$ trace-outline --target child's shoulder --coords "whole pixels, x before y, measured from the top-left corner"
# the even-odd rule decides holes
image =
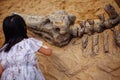
[[[28,38],[23,40],[26,40],[24,41],[33,42],[43,42],[40,40],[36,39],[32,37]]]
[[[34,37],[29,37],[31,38],[24,39],[23,42],[34,45],[37,44],[42,45],[40,44],[44,44],[43,43],[41,40],[33,38]]]

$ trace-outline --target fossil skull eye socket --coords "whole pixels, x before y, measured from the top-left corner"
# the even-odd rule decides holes
[[[55,28],[56,33],[57,32],[60,32],[60,28]]]

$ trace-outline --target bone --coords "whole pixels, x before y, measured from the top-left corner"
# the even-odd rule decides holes
[[[94,20],[88,19],[87,20],[88,24],[89,22],[88,30],[88,34],[91,35],[94,33]]]
[[[98,17],[100,20],[104,22],[105,20],[104,14],[99,14]]]
[[[109,16],[109,18],[104,21],[103,25],[108,29],[113,27],[117,25],[120,21],[120,17],[117,12],[116,12],[114,7],[110,4],[107,4],[104,9],[107,13]]]
[[[109,35],[107,31],[105,31],[104,34],[104,52],[107,53],[109,52],[109,49],[108,38]]]
[[[82,37],[82,46],[84,50],[87,46],[88,44],[88,36],[86,35]]]
[[[94,24],[94,31],[98,33],[100,33],[104,31],[104,29],[101,25],[100,27],[101,23],[99,22],[98,22]]]
[[[120,23],[120,17],[119,16],[114,19],[108,19],[104,21],[104,22],[100,24],[101,27],[102,25],[104,29],[109,29],[115,26]]]
[[[81,38],[84,34],[85,33],[86,21],[82,21],[80,24],[81,28],[78,29],[78,37],[80,37]]]
[[[120,46],[120,29],[118,30],[113,30],[114,38],[115,43],[119,48]],[[120,25],[119,24],[119,26],[120,26]]]
[[[104,22],[105,22],[105,18],[103,14],[99,14],[101,15],[98,15],[99,20],[100,18],[99,26],[103,28],[104,30],[106,28]]]
[[[68,40],[58,43],[59,42],[52,44],[59,47],[62,47],[69,43],[71,39],[68,39]]]
[[[85,29],[86,28],[78,28],[78,36],[79,38],[83,37]]]
[[[46,41],[50,41],[48,42],[53,44],[51,41],[53,40],[52,36],[51,36],[44,32],[42,32],[38,33],[42,35],[42,39],[43,37]]]
[[[104,9],[107,13],[109,15],[110,19],[114,19],[119,16],[115,10],[115,9],[111,4],[107,4]]]
[[[95,32],[99,32],[97,33],[102,32],[106,29],[109,29],[115,26],[120,23],[120,16],[116,15],[116,16],[117,17],[111,18],[105,19],[103,14],[99,14],[101,15],[98,15],[98,18],[101,20],[99,21],[94,25],[97,27],[94,27]],[[107,10],[109,14],[110,18],[111,16],[114,17],[111,15],[114,15],[110,12],[108,11],[110,10]],[[118,13],[116,12],[115,12],[116,14]]]
[[[92,52],[93,54],[97,54],[99,50],[98,39],[99,41],[99,35],[97,34],[93,35],[92,36]]]
[[[85,28],[86,26],[86,21],[84,20],[83,22],[82,20],[80,24],[81,28]]]
[[[84,34],[92,35],[90,34],[92,34],[91,29],[91,27],[89,23],[87,22],[89,21],[85,21],[84,23],[84,27],[85,29]]]
[[[71,33],[73,37],[78,37],[78,29],[80,29],[80,26],[78,25],[73,25],[75,26],[71,26],[70,29],[70,33]]]
[[[75,19],[76,21],[76,16],[72,15],[70,16],[69,17],[70,21],[70,25],[74,25]]]
[[[113,28],[114,25],[115,26],[120,23],[120,16],[114,19],[109,21]]]

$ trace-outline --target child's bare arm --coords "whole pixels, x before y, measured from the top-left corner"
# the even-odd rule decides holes
[[[3,68],[1,64],[0,65],[0,77],[1,77],[3,70]]]
[[[49,48],[45,46],[41,46],[41,48],[37,51],[47,56],[50,56],[52,53],[52,49]]]

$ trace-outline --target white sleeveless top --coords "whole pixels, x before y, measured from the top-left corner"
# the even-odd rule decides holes
[[[25,39],[18,43],[13,46],[8,53],[4,52],[5,51],[0,52],[0,62],[2,66],[4,69],[3,73],[0,80],[45,80],[42,74],[42,73],[38,68],[37,70],[36,64],[37,66],[37,61],[35,52],[42,46],[42,42],[33,38],[27,38],[29,39]]]

